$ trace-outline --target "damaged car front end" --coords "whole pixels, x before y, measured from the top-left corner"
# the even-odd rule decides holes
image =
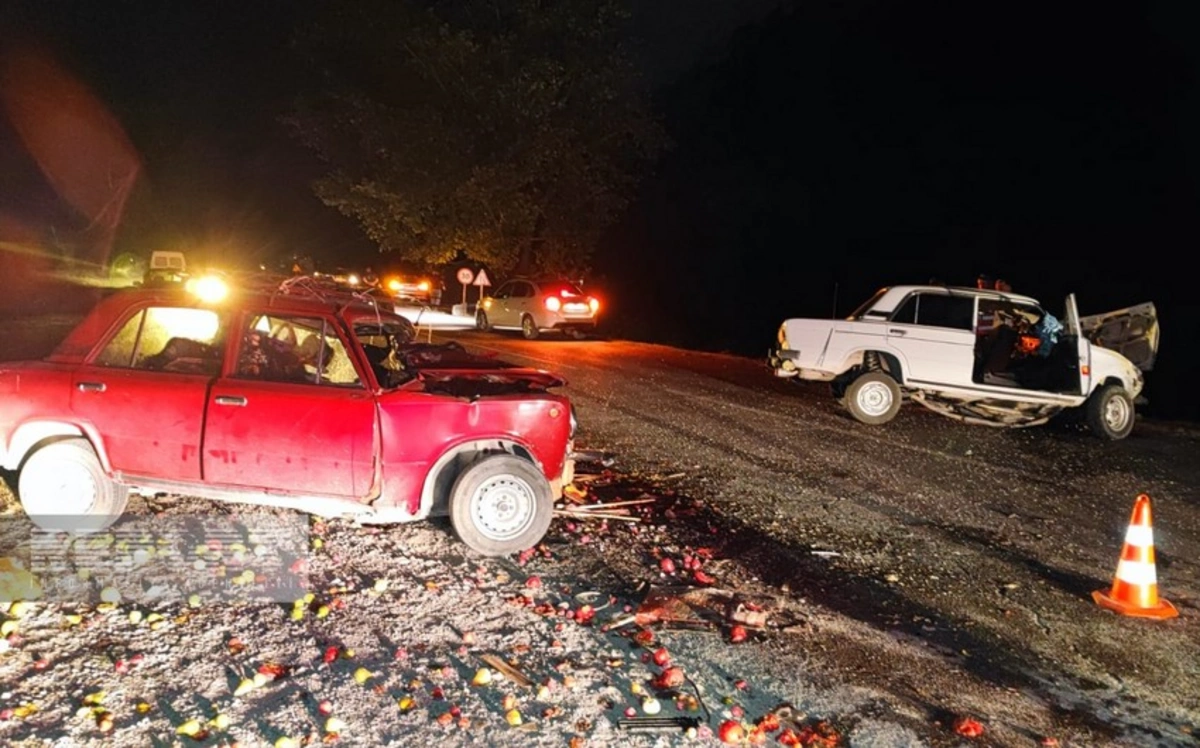
[[[895,417],[904,401],[915,402],[948,417],[974,424],[1004,427],[1025,427],[1043,424],[1062,412],[1080,412],[1093,432],[1104,439],[1123,439],[1131,432],[1145,383],[1143,373],[1151,368],[1158,346],[1158,323],[1152,302],[1080,319],[1073,294],[1066,298],[1061,320],[1028,296],[995,290],[931,285],[884,287],[844,320],[787,319],[779,327],[776,347],[768,351],[767,365],[777,377],[829,382],[835,396],[860,423],[883,424]]]
[[[286,282],[276,289],[235,289],[221,302],[201,300],[181,288],[133,289],[106,296],[47,359],[0,365],[0,465],[18,474],[17,496],[37,526],[95,532],[120,518],[129,494],[173,494],[280,507],[370,524],[412,521],[445,512],[460,539],[482,555],[504,555],[536,545],[550,525],[554,501],[571,478],[575,419],[569,398],[554,391],[566,383],[556,375],[472,354],[456,344],[419,344],[410,321],[369,300]]]

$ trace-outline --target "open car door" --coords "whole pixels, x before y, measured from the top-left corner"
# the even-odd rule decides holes
[[[1142,304],[1101,314],[1079,318],[1082,334],[1095,345],[1118,352],[1144,372],[1150,371],[1155,361],[1159,342],[1159,329],[1154,303],[1147,302]]]

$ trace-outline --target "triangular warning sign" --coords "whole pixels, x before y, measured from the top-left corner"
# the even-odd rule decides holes
[[[472,284],[476,286],[483,287],[490,286],[491,284],[484,269],[481,268],[476,275]]]

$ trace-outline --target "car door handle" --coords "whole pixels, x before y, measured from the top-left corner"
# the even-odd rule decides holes
[[[900,336],[903,336],[907,334],[907,331],[903,329],[889,329],[889,334]]]
[[[243,406],[247,405],[248,401],[246,397],[240,396],[215,396],[215,403],[218,405]]]
[[[79,382],[77,385],[77,389],[82,392],[104,392],[106,389],[106,385],[101,382]]]

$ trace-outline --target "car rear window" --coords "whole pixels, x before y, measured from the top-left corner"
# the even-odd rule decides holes
[[[561,297],[582,296],[583,292],[579,287],[573,284],[565,282],[554,282],[556,283],[543,284],[542,287],[543,292],[549,295],[556,295]]]

